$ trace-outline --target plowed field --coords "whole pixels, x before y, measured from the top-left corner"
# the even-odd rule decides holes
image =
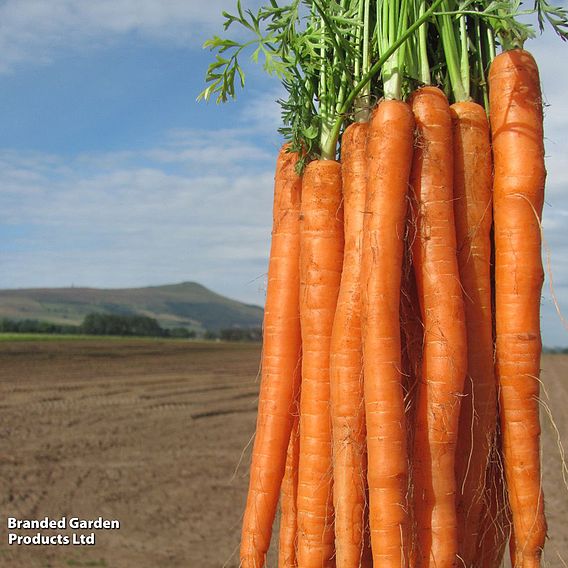
[[[120,568],[237,568],[240,522],[246,493],[249,453],[246,449],[255,427],[260,346],[248,345],[133,340],[127,341],[82,341],[0,342],[0,566],[19,568],[89,566]],[[72,517],[118,519],[121,530],[98,530],[95,546],[7,546],[6,517],[25,519]],[[563,482],[555,428],[543,413],[543,444],[546,505],[550,527],[546,558],[550,567],[568,566],[568,491]],[[568,444],[568,356],[545,356],[543,362],[543,379],[560,436]],[[17,533],[32,535],[39,531],[21,531]],[[276,566],[271,556],[269,566]]]

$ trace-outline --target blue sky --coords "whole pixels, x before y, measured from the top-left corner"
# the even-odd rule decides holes
[[[278,84],[253,66],[248,68],[246,97],[224,106],[195,102],[211,54],[201,49],[202,40],[220,31],[222,9],[234,9],[234,0],[97,0],[4,0],[0,8],[0,288],[63,286],[127,287],[195,280],[223,294],[251,303],[263,304],[270,235],[273,164],[280,142],[276,132],[279,123]],[[560,58],[566,60],[568,46],[548,34],[528,45],[540,63],[547,108],[546,121],[548,182],[544,224],[556,294],[561,307],[568,313],[567,223],[568,213],[566,160],[568,123],[568,76],[558,72]],[[568,337],[545,287],[543,307],[544,338],[547,345],[568,345]]]

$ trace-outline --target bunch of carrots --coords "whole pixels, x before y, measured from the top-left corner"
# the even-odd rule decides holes
[[[533,29],[519,21],[518,3],[445,0],[294,0],[283,6],[272,0],[256,12],[237,6],[237,15],[225,14],[226,28],[239,23],[252,38],[241,42],[215,37],[206,44],[219,53],[209,69],[204,99],[216,94],[221,102],[235,95],[235,78],[245,85],[238,55],[251,45],[267,70],[280,76],[289,98],[282,101],[285,143],[278,157],[275,177],[273,223],[264,324],[261,388],[247,502],[243,520],[240,560],[242,568],[263,568],[271,542],[274,521],[280,502],[279,567],[284,568],[426,568],[498,568],[508,543],[514,568],[540,567],[546,534],[539,452],[540,293],[543,279],[540,224],[545,182],[542,102],[537,64],[523,46]],[[564,40],[568,36],[566,11],[538,0],[534,9],[542,26],[548,21]]]

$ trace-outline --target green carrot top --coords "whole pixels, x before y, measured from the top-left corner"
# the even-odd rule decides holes
[[[551,5],[547,0],[536,0],[533,9],[523,10],[519,0],[289,0],[270,0],[255,11],[243,8],[242,1],[238,0],[235,14],[224,12],[224,31],[238,25],[243,40],[213,36],[203,46],[217,53],[206,74],[207,85],[197,99],[209,100],[214,96],[219,104],[236,97],[236,86],[245,87],[245,75],[240,56],[250,52],[253,62],[261,63],[268,74],[278,77],[287,94],[280,102],[283,122],[280,132],[302,156],[298,168],[314,158],[335,159],[341,132],[349,122],[367,120],[372,101],[382,97],[401,99],[418,84],[439,83],[455,101],[473,99],[488,105],[486,73],[498,45],[505,49],[521,47],[527,39],[535,35],[533,27],[518,18],[535,13],[541,31],[548,23],[563,40],[568,39],[568,13],[565,8]]]

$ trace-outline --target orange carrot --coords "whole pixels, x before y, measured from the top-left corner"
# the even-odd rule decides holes
[[[460,278],[463,289],[466,320],[468,365],[461,408],[458,443],[459,451],[456,457],[457,502],[459,554],[466,566],[471,566],[476,556],[480,517],[485,497],[485,480],[497,419],[497,396],[494,369],[494,356],[491,292],[491,275],[492,173],[489,125],[484,108],[473,102],[458,102],[451,106],[454,148],[454,207]]]
[[[329,367],[331,335],[340,283],[343,254],[343,217],[341,187],[341,165],[329,159],[310,162],[303,174],[300,267],[300,308],[302,339],[302,391],[300,405],[300,449],[298,483],[298,565],[302,568],[325,568],[334,566],[334,543],[332,465],[332,443],[330,406],[330,384]]]
[[[416,229],[412,250],[424,329],[424,350],[421,381],[416,411],[415,441],[413,451],[414,495],[417,547],[417,565],[421,567],[452,567],[456,564],[458,549],[456,507],[455,456],[458,431],[460,403],[466,371],[466,336],[463,301],[456,255],[456,243],[453,208],[453,158],[451,118],[448,103],[443,92],[434,87],[424,87],[414,93],[411,102],[417,126],[418,136],[411,177]]]
[[[366,151],[367,123],[353,123],[343,133],[341,158],[344,205],[344,234],[345,244],[342,277],[332,332],[330,354],[331,408],[333,440],[333,491],[335,514],[335,540],[337,565],[343,568],[360,568],[364,544],[366,497],[366,450],[360,310],[361,310],[359,281],[361,263],[363,224],[366,188]]]
[[[297,498],[298,476],[299,446],[299,420],[297,417],[293,426],[287,453],[285,474],[282,482],[281,493],[281,511],[278,562],[279,568],[296,568],[297,512],[297,508],[296,504]]]
[[[363,313],[363,341],[368,458],[369,462],[368,472],[371,542],[374,565],[386,568],[408,566],[409,537],[407,496],[408,466],[407,437],[405,423],[405,408],[402,378],[400,317],[399,310],[408,186],[413,153],[414,123],[411,108],[400,100],[385,100],[380,102],[370,121],[367,150],[368,156],[368,178],[361,286]]]
[[[540,321],[540,297],[543,278],[540,223],[543,204],[545,179],[542,104],[538,70],[532,55],[523,50],[512,50],[495,57],[489,73],[490,103],[490,118],[492,130],[495,174],[494,181],[496,339],[496,370],[500,388],[500,402],[504,465],[513,522],[516,550],[513,565],[520,568],[534,568],[539,566],[547,528],[545,519],[540,464],[539,381],[541,346]]]
[[[268,283],[264,319],[264,338],[262,360],[262,371],[256,434],[251,463],[249,489],[243,523],[240,556],[242,568],[263,568],[270,543],[273,524],[285,468],[286,457],[293,421],[293,412],[299,386],[301,341],[299,318],[299,280],[300,210],[301,178],[294,172],[298,157],[283,147],[278,157],[275,179],[272,241],[268,275]]]

